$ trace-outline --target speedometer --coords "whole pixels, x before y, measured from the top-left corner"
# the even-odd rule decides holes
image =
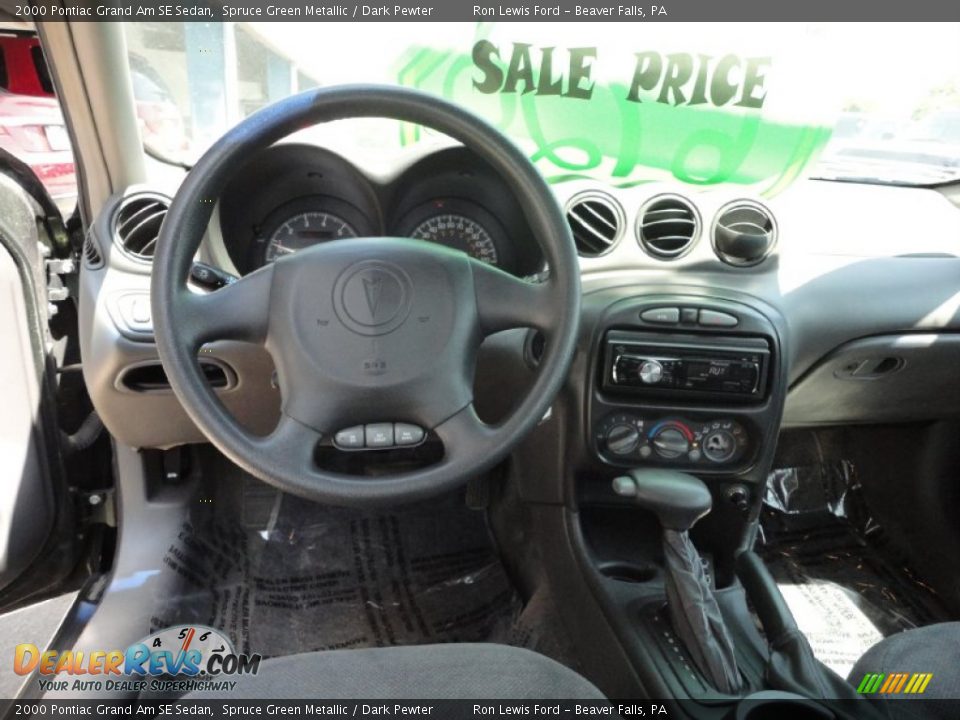
[[[417,225],[410,234],[413,238],[426,240],[462,250],[472,257],[493,265],[498,265],[498,252],[490,233],[479,223],[463,215],[450,213],[432,216]]]
[[[339,216],[331,213],[319,211],[312,211],[298,214],[283,222],[271,235],[264,252],[264,263],[271,263],[283,256],[322,242],[338,239],[359,237],[356,229],[348,222]]]

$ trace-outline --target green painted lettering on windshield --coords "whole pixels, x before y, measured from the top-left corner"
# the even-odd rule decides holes
[[[637,50],[631,64],[622,68],[621,79],[598,79],[595,69],[602,55],[602,47],[561,47],[515,41],[498,44],[484,37],[463,53],[415,46],[398,62],[397,79],[402,84],[438,94],[480,113],[529,150],[530,156],[552,183],[587,177],[622,187],[669,179],[700,186],[730,183],[753,186],[752,190],[771,196],[788,186],[815,159],[830,137],[829,127],[787,122],[764,114],[764,105],[773,88],[767,84],[772,58]],[[403,126],[400,140],[408,144],[419,139],[419,129]]]

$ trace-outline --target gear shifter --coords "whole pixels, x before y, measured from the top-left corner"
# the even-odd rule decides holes
[[[733,644],[706,576],[701,558],[689,536],[689,531],[697,521],[709,513],[712,507],[712,497],[706,485],[694,476],[676,471],[657,469],[635,469],[613,480],[613,489],[620,496],[632,498],[637,505],[656,514],[664,531],[664,554],[667,574],[666,589],[668,609],[673,627],[701,672],[721,692],[735,694],[741,689],[741,682],[736,663]]]

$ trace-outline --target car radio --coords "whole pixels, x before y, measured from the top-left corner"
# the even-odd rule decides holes
[[[737,338],[719,337],[701,338],[675,335],[665,336],[639,332],[613,331],[606,336],[602,385],[608,391],[662,395],[668,394],[699,399],[711,398],[743,401],[758,400],[764,397],[770,351],[767,342],[760,338]]]

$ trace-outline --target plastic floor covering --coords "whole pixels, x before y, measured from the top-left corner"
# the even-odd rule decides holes
[[[825,514],[818,517],[798,518],[764,518],[766,528],[776,525],[775,540],[760,548],[760,552],[778,583],[795,585],[819,581],[834,583],[857,595],[858,605],[884,636],[904,630],[950,619],[935,593],[914,575],[911,569],[886,552],[886,544],[881,536],[865,539],[843,520]]]
[[[209,498],[199,498],[178,539],[166,552],[163,569],[178,591],[157,600],[151,630],[182,623],[205,624],[226,632],[240,652],[255,652],[267,657],[319,650],[448,642],[498,642],[530,647],[565,662],[564,651],[552,628],[550,599],[535,596],[525,610],[493,548],[482,514],[465,507],[461,496],[376,513],[321,506],[279,493],[222,461],[215,468],[217,480]]]
[[[756,547],[780,587],[800,627],[808,637],[819,659],[844,676],[870,646],[893,633],[952,619],[935,592],[918,578],[886,539],[882,528],[874,522],[861,498],[855,468],[847,462],[837,464],[776,470],[771,477],[761,521],[762,538]]]

